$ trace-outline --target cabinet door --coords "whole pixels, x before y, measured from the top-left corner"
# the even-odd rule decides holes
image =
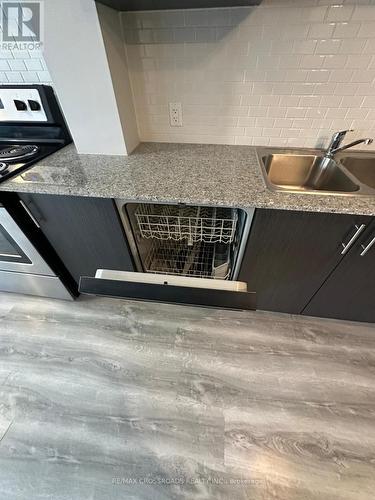
[[[304,309],[303,314],[369,322],[375,322],[375,222],[356,244],[348,257],[342,261]]]
[[[113,200],[108,199],[47,195],[28,195],[21,194],[20,197],[26,205],[39,224],[41,229],[77,283],[81,276],[89,276],[95,273],[97,269],[101,268],[126,271],[134,271],[130,250]]]
[[[300,314],[304,308],[329,275],[345,256],[349,254],[356,240],[371,221],[371,217],[320,213],[268,210],[256,210],[255,217],[238,279],[247,282],[250,289],[257,293],[257,308],[261,309]]]

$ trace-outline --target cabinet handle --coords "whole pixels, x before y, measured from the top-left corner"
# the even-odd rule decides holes
[[[347,243],[342,243],[342,246],[343,248],[341,252],[341,255],[343,255],[347,253],[349,249],[350,249],[361,233],[362,233],[366,226],[365,224],[361,224],[360,226],[356,225],[355,226],[356,230],[354,234]]]
[[[29,216],[38,229],[40,229],[40,226],[38,222],[25,203],[21,200],[19,200],[19,202],[20,204]]]
[[[363,250],[360,254],[361,257],[365,256],[367,253],[375,243],[375,235],[372,240],[366,246],[362,244],[361,246],[363,249]]]

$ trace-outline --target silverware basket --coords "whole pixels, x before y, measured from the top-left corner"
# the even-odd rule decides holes
[[[172,240],[177,241],[186,240],[189,245],[197,242],[214,243],[224,243],[228,244],[233,242],[235,236],[238,219],[237,209],[210,207],[165,205],[153,204],[139,204],[134,214],[136,218],[140,234],[144,238],[148,239],[153,238],[161,240]]]

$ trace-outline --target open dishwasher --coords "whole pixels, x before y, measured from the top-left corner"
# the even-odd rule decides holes
[[[123,224],[136,271],[132,272],[117,270],[98,270],[94,278],[81,278],[80,292],[147,300],[232,308],[255,309],[255,294],[248,292],[247,283],[236,281],[253,216],[254,210],[245,211],[233,208],[150,203],[128,203],[123,200],[117,200],[116,204]]]

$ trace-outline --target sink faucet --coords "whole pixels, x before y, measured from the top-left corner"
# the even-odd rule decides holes
[[[350,148],[362,143],[368,145],[372,143],[373,139],[369,138],[365,138],[356,140],[346,145],[342,146],[341,145],[345,137],[348,132],[352,132],[354,130],[346,130],[340,131],[335,133],[332,137],[331,141],[324,155],[325,157],[329,158],[333,158],[335,154],[346,149]]]

